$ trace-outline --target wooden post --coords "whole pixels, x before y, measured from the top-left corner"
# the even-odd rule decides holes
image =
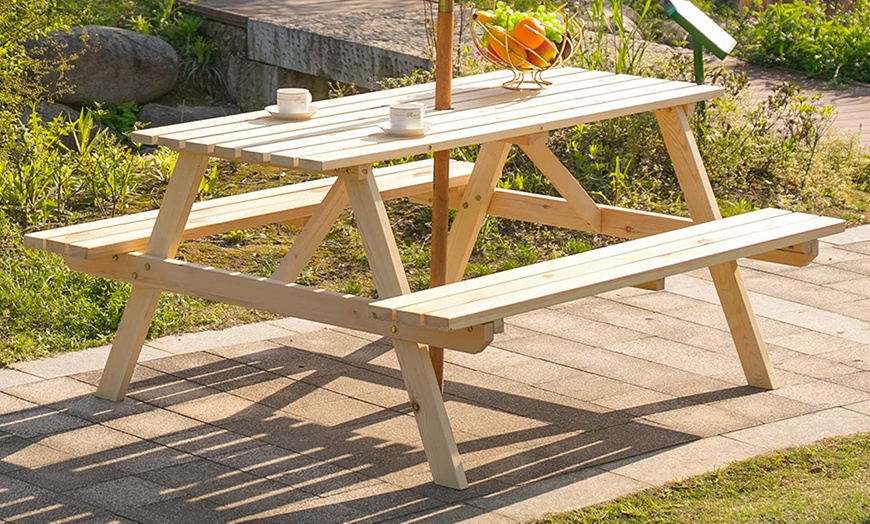
[[[446,284],[447,258],[447,233],[449,206],[448,202],[449,190],[449,151],[436,151],[434,155],[432,217],[432,233],[430,261],[430,288]],[[437,21],[436,46],[435,110],[451,109],[451,99],[453,56],[454,0],[439,0]],[[444,348],[430,347],[429,353],[440,390],[443,391]]]

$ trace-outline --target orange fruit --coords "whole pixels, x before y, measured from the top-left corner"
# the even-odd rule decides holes
[[[489,49],[504,62],[517,69],[531,69],[531,64],[527,61],[525,49],[508,34],[505,29],[499,26],[492,26],[488,28],[489,32],[487,39]]]
[[[517,22],[513,30],[513,35],[514,39],[529,49],[534,49],[541,45],[546,38],[545,28],[536,18],[528,17]]]

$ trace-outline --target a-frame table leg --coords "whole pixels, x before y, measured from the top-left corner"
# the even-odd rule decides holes
[[[393,343],[432,474],[436,484],[458,489],[466,489],[467,482],[445,407],[425,345],[393,339]],[[366,252],[380,299],[409,293],[410,290],[382,199],[369,167],[360,167],[345,178],[345,183],[364,248]]]
[[[125,396],[161,294],[157,289],[133,285],[127,303],[96,393],[97,397],[120,402]],[[208,156],[180,152],[162,204],[146,249],[147,254],[169,258],[174,257],[181,239],[190,211],[208,162]]]
[[[493,196],[497,180],[500,178],[511,144],[507,142],[491,142],[482,144],[459,207],[448,234],[448,253],[446,283],[458,282],[462,279],[467,265]]]
[[[745,374],[748,384],[760,388],[775,389],[771,363],[754,314],[750,305],[747,292],[736,261],[709,267],[715,286]],[[721,215],[687,118],[686,110],[682,107],[656,111],[656,116],[691,216],[697,223],[720,219]]]

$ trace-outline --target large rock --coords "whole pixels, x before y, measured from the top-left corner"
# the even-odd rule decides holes
[[[66,56],[78,56],[69,72],[65,74],[66,81],[72,88],[72,92],[60,95],[59,102],[72,105],[86,105],[97,101],[110,106],[132,101],[143,104],[160,97],[170,91],[176,82],[179,65],[179,56],[170,45],[159,38],[123,29],[99,26],[84,26],[53,34],[50,40],[61,45]]]

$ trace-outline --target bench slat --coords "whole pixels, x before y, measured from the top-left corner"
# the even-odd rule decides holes
[[[186,226],[183,240],[274,223],[281,223],[310,216],[327,192],[335,178],[327,178],[195,203]],[[77,258],[90,258],[145,249],[157,214],[156,210],[129,215],[25,235],[26,247],[50,251]],[[431,190],[432,176],[432,160],[426,160],[377,169],[373,172],[385,200],[404,197]],[[451,163],[450,186],[464,185],[473,168],[472,163],[455,161]]]
[[[424,291],[373,303],[369,309],[376,318],[391,318],[400,323],[452,330],[481,322],[483,318],[499,318],[618,288],[771,250],[842,231],[845,223],[841,220],[776,210],[762,210],[755,212],[697,225],[597,250]]]
[[[511,281],[518,280],[557,271],[574,266],[581,257],[584,263],[590,263],[613,256],[630,253],[660,245],[665,234],[670,241],[678,241],[703,235],[710,235],[722,230],[742,224],[789,214],[791,212],[775,209],[765,209],[751,214],[738,215],[725,220],[708,222],[687,227],[661,234],[644,237],[639,239],[573,255],[542,262],[451,284],[379,301],[372,305],[372,311],[378,315],[382,315],[388,311],[399,310],[410,311],[417,304],[424,304],[461,293],[466,293]]]

